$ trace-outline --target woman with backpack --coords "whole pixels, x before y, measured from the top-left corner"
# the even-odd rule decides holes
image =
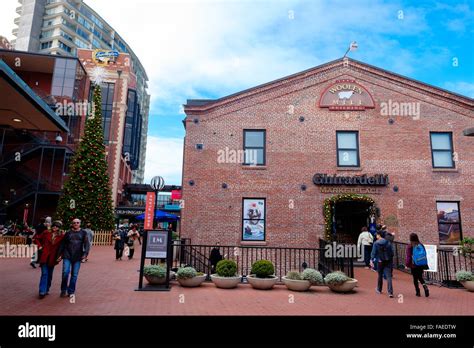
[[[420,297],[420,289],[418,283],[419,282],[421,283],[424,289],[425,296],[428,297],[429,295],[429,290],[423,278],[423,271],[429,268],[428,266],[427,259],[426,250],[423,244],[419,240],[417,233],[410,233],[410,244],[407,248],[406,255],[406,267],[411,269],[411,273],[412,275],[417,297]]]

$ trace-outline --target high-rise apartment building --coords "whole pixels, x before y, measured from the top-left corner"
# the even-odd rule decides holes
[[[81,0],[19,0],[20,5],[15,11],[21,16],[15,19],[15,23],[18,27],[13,30],[16,39],[12,41],[12,46],[17,50],[68,56],[77,56],[77,48],[110,50],[130,54],[132,71],[136,76],[137,83],[136,88],[138,104],[142,115],[142,125],[138,166],[134,168],[132,182],[137,183],[143,183],[144,173],[150,97],[147,92],[147,84],[148,78],[142,65],[130,47],[111,26],[106,23],[96,12]]]

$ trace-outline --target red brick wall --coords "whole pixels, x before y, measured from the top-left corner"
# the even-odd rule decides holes
[[[208,111],[200,111],[206,107],[187,108],[183,179],[183,197],[185,204],[182,214],[182,236],[192,238],[192,243],[220,243],[239,244],[241,240],[242,197],[266,197],[266,240],[268,246],[316,246],[318,238],[324,236],[323,200],[333,194],[324,194],[312,182],[312,176],[316,173],[351,175],[385,173],[389,175],[391,186],[381,188],[382,195],[372,195],[381,210],[381,221],[390,216],[398,218],[398,226],[391,226],[399,241],[407,241],[409,233],[418,232],[423,242],[438,244],[436,200],[460,200],[463,236],[474,236],[474,138],[462,136],[462,131],[473,124],[473,104],[469,100],[452,96],[404,79],[353,63],[349,69],[344,69],[341,64],[337,68],[331,67],[293,77],[228,99],[227,103],[219,102]],[[331,111],[318,107],[320,95],[331,83],[340,78],[354,79],[368,89],[375,101],[375,109],[363,111]],[[243,146],[243,129],[266,129],[266,167],[262,169],[245,169],[239,164],[217,163],[218,151],[226,148],[240,150]],[[429,131],[453,131],[454,150],[459,155],[455,171],[436,171],[432,169]],[[361,171],[338,170],[336,154],[336,130],[359,130]],[[381,116],[380,103],[389,100],[403,102],[420,102],[421,115],[419,121],[407,116],[393,116],[395,124],[388,124],[388,116]],[[204,143],[204,150],[195,150],[196,143]],[[288,113],[290,104],[294,106],[294,114]],[[304,183],[308,189],[304,192],[299,188]],[[399,192],[393,192],[393,185],[399,186]],[[294,209],[289,208],[290,199],[294,201]],[[399,200],[403,200],[403,209],[398,208]],[[188,185],[189,180],[195,180],[195,186]],[[305,122],[299,122],[299,116],[304,116]],[[222,183],[227,183],[228,189],[221,188]],[[198,124],[193,123],[194,118],[201,120]]]

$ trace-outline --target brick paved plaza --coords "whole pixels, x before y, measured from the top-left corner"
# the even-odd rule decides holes
[[[356,292],[348,294],[335,294],[325,287],[313,287],[311,291],[306,293],[289,292],[284,285],[278,285],[271,291],[256,291],[246,284],[231,290],[218,289],[211,283],[205,283],[199,288],[182,288],[175,281],[170,292],[137,292],[133,290],[137,287],[140,252],[133,260],[115,261],[113,248],[108,246],[94,246],[88,263],[82,265],[79,275],[75,303],[71,304],[68,299],[59,297],[61,265],[56,268],[50,295],[41,301],[37,299],[40,270],[31,268],[27,259],[0,259],[1,282],[0,287],[0,315],[474,315],[474,294],[462,289],[448,289],[432,285],[430,298],[415,298],[410,275],[394,270],[394,281],[395,299],[390,299],[385,295],[375,295],[376,273],[357,267],[355,276],[360,281]],[[403,303],[399,303],[398,294],[403,295]],[[288,301],[293,293],[294,303]]]

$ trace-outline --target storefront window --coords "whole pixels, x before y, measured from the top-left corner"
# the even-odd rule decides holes
[[[336,131],[337,139],[337,165],[341,167],[358,167],[360,164],[359,158],[359,154],[358,131]]]
[[[265,198],[243,198],[243,206],[242,241],[265,241],[265,214],[266,202]]]
[[[244,165],[265,165],[265,153],[266,131],[264,130],[244,130]]]
[[[460,217],[459,202],[437,202],[437,212],[438,228],[439,238],[440,244],[455,244],[459,242],[462,238],[461,224]]]
[[[444,133],[432,132],[430,134],[431,140],[432,158],[433,168],[454,168],[453,154],[452,137],[452,133],[448,132]]]

